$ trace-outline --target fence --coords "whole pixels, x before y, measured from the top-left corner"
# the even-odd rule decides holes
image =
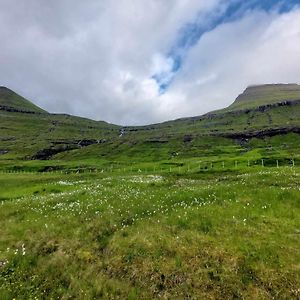
[[[270,168],[291,167],[293,168],[300,165],[299,161],[295,159],[288,159],[284,158],[278,159],[268,159],[250,160],[234,160],[202,161],[187,163],[179,163],[167,162],[154,165],[150,164],[146,166],[141,164],[124,165],[114,164],[103,166],[67,169],[49,169],[45,171],[33,169],[4,169],[0,170],[0,174],[41,174],[39,175],[48,174],[68,174],[91,173],[169,173],[191,173],[228,170],[233,170],[255,168]]]

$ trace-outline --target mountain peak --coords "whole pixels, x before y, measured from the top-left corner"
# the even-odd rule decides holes
[[[300,85],[293,83],[285,84],[279,83],[277,84],[268,84],[256,85],[252,85],[248,86],[242,94],[253,93],[262,93],[278,91],[286,92],[293,91],[300,91]]]
[[[11,110],[21,112],[43,113],[48,113],[28,100],[22,97],[10,89],[4,86],[0,86],[0,107]]]
[[[4,94],[5,93],[12,93],[13,91],[4,86],[0,86],[0,95]]]
[[[293,83],[291,84],[274,84],[254,85],[247,87],[243,93],[239,95],[231,106],[229,106],[229,109],[235,110],[239,109],[252,108],[263,105],[272,104],[287,101],[300,100],[300,85]]]

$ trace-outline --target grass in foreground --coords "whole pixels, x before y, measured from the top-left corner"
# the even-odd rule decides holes
[[[82,174],[46,174],[42,175],[28,174],[0,174],[0,299],[42,299],[46,298],[61,299],[96,299],[100,298],[115,299],[146,299],[155,298],[178,299],[186,298],[197,299],[296,299],[300,297],[299,243],[300,211],[299,168],[266,168],[250,172],[205,174],[176,175]]]

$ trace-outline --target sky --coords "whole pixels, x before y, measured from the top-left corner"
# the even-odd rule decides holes
[[[104,0],[53,0],[49,1],[33,0],[0,0],[0,85],[8,87],[50,112],[72,114],[122,125],[138,125],[154,123],[178,118],[198,115],[228,106],[248,86],[256,84],[279,83],[300,83],[300,0]]]

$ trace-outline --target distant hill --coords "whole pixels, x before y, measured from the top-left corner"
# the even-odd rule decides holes
[[[145,126],[120,126],[100,121],[96,121],[64,114],[50,114],[7,88],[0,87],[0,161],[7,163],[16,159],[28,160],[32,159],[45,160],[55,158],[76,163],[88,160],[92,161],[104,160],[153,160],[170,159],[175,155],[190,157],[208,155],[215,155],[219,153],[233,153],[238,145],[247,150],[252,139],[267,139],[276,137],[274,147],[281,147],[284,135],[293,135],[287,141],[292,144],[289,151],[300,145],[300,86],[294,84],[282,85],[284,84],[273,85],[253,86],[246,89],[229,107],[200,116],[184,118]]]
[[[48,113],[28,100],[22,97],[6,87],[0,86],[0,109],[5,109],[13,111],[27,112],[42,113]]]
[[[119,126],[109,124],[103,121],[96,121],[65,114],[51,114],[35,105],[33,103],[5,87],[0,87],[0,159],[2,154],[6,154],[5,158],[26,158],[47,159],[60,152],[71,150],[102,142],[110,137],[119,135]]]
[[[282,132],[297,131],[300,125],[300,86],[295,84],[270,84],[267,85],[248,87],[229,107],[219,110],[207,113],[199,116],[183,118],[152,125],[132,127],[128,127],[127,130],[137,132],[147,130],[149,135],[154,135],[161,131],[170,135],[188,134],[197,135],[212,135],[227,136],[269,134],[271,132],[278,133],[282,128]]]

